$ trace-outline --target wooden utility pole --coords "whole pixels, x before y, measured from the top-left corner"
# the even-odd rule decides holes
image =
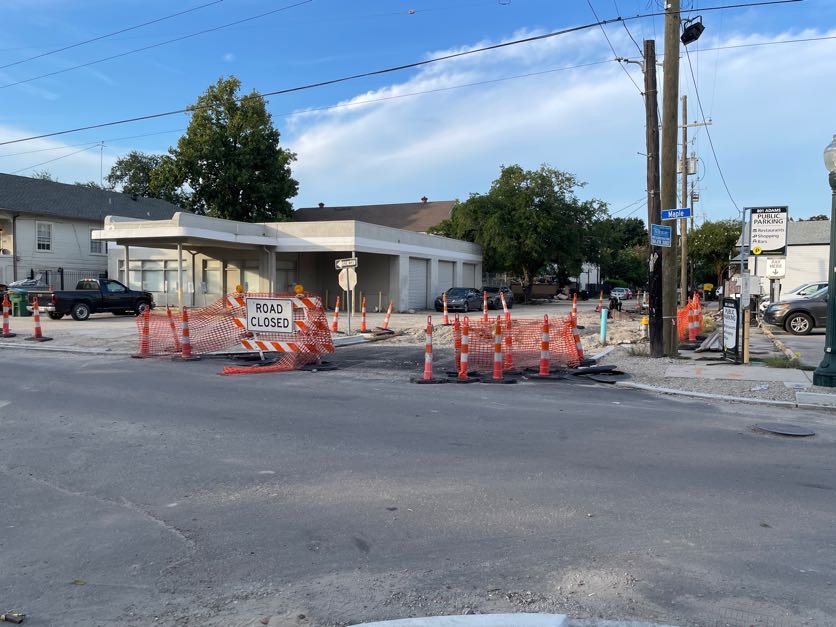
[[[687,112],[687,94],[681,97],[682,105],[682,122],[681,183],[681,203],[680,207],[684,208],[689,206],[687,183],[688,175],[687,142],[688,135]],[[687,304],[688,294],[688,269],[687,217],[680,220],[681,228],[681,244],[680,257],[681,261],[680,276],[680,306],[684,308]]]
[[[648,234],[652,225],[660,223],[661,213],[659,186],[659,130],[655,40],[644,40],[644,90],[646,114],[647,187]],[[660,249],[651,245],[649,239],[649,275],[648,294],[650,353],[652,357],[664,357],[663,328],[662,275],[663,262]]]
[[[677,200],[676,162],[677,158],[678,100],[679,62],[680,0],[668,0],[665,12],[665,44],[663,70],[664,74],[662,117],[660,198],[662,209],[676,209]],[[675,323],[677,304],[676,293],[677,281],[676,250],[676,219],[670,222],[671,228],[672,246],[662,248],[663,267],[662,284],[664,353],[669,356],[678,355],[678,337]]]

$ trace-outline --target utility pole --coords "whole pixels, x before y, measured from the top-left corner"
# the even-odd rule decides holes
[[[661,209],[659,187],[659,130],[655,40],[644,40],[644,90],[646,114],[647,187],[648,234],[651,230],[651,225],[661,223]],[[663,262],[659,247],[652,246],[649,241],[649,277],[648,292],[650,355],[659,358],[664,356],[663,327],[662,276]]]
[[[678,108],[680,0],[668,0],[665,12],[665,51],[663,67],[664,76],[663,91],[661,151],[661,176],[660,185],[661,207],[665,209],[675,209],[677,202],[677,183],[676,179]],[[671,225],[672,247],[663,247],[662,254],[663,273],[662,278],[663,324],[664,353],[668,356],[678,355],[678,337],[675,323],[677,306],[676,292],[677,280],[676,253],[676,220]]]
[[[688,125],[687,122],[687,95],[682,95],[681,99],[682,103],[682,142],[681,165],[681,208],[689,207],[687,188],[688,169],[687,150]],[[688,274],[687,265],[688,261],[687,224],[687,218],[680,219],[681,231],[681,242],[680,259],[681,263],[680,274],[680,306],[684,308],[687,304],[688,295],[687,291],[688,283]]]

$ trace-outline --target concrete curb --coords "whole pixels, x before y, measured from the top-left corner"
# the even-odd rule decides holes
[[[777,339],[768,327],[759,318],[758,322],[758,326],[767,338],[770,339],[776,348],[785,355],[788,359],[793,360],[798,358],[796,354],[787,347],[781,340]]]
[[[793,401],[787,401],[720,395],[661,387],[626,381],[618,381],[617,386],[670,395],[713,400],[719,400],[759,405],[805,409],[836,411],[836,405],[816,404]]]
[[[590,356],[589,359],[597,362],[598,361],[610,353],[614,351],[617,347],[617,345],[611,345],[606,348],[600,352]]]

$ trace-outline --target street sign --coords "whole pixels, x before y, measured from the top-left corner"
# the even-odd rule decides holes
[[[661,220],[670,220],[683,218],[687,218],[691,217],[692,213],[690,206],[685,208],[677,209],[661,210]]]
[[[666,226],[654,224],[651,224],[651,246],[672,247],[672,230],[670,226]]]
[[[355,268],[345,268],[339,271],[338,281],[341,288],[346,291],[350,291],[353,290],[357,282],[357,274]]]
[[[766,277],[770,279],[779,279],[785,277],[786,267],[786,258],[780,257],[767,258],[767,264]]]
[[[757,256],[786,256],[786,238],[788,215],[786,206],[780,207],[758,207],[750,208],[750,225],[749,244],[751,254]]]
[[[288,299],[258,298],[246,298],[246,327],[248,331],[256,332],[289,333],[294,332],[292,301]]]
[[[339,259],[335,260],[335,269],[340,270],[346,268],[356,268],[358,265],[358,258],[354,257],[347,258]]]

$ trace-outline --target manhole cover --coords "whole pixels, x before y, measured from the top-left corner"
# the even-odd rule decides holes
[[[815,435],[815,432],[805,428],[785,423],[758,423],[753,426],[754,430],[782,436],[801,437],[807,437]]]

